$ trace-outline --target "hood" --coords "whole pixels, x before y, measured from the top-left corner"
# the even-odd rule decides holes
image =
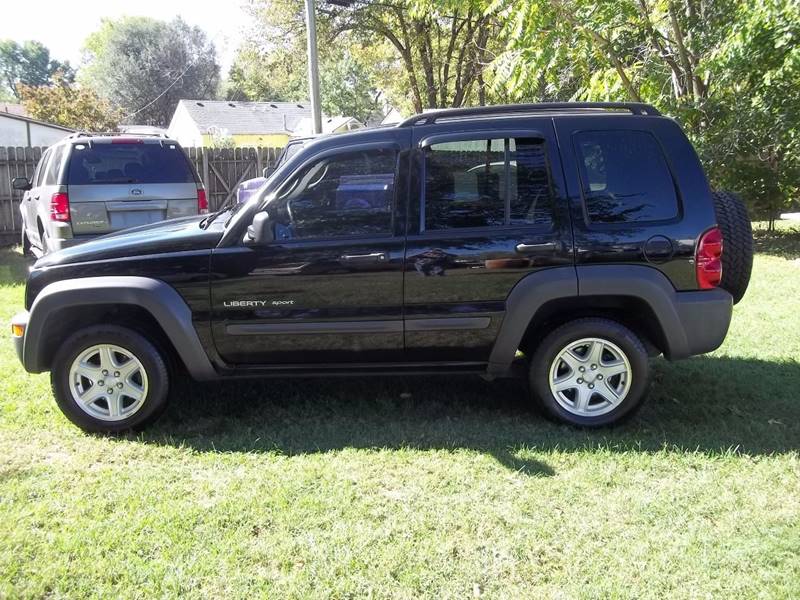
[[[209,249],[215,247],[223,232],[222,223],[213,222],[208,230],[203,230],[199,225],[206,215],[196,215],[137,227],[96,238],[78,245],[47,255],[36,262],[34,268],[127,257],[131,257],[165,253]]]

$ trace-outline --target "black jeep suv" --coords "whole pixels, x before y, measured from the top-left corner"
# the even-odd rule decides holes
[[[239,377],[342,374],[477,374],[489,378],[510,376],[525,368],[534,402],[551,418],[584,427],[611,424],[632,413],[647,392],[649,358],[661,354],[672,360],[710,351],[721,345],[730,323],[732,303],[744,293],[750,270],[752,243],[746,213],[733,195],[712,192],[695,153],[678,125],[647,104],[568,103],[452,109],[418,115],[395,126],[324,137],[309,143],[282,165],[251,200],[207,216],[188,217],[126,230],[44,257],[33,266],[26,287],[26,309],[11,324],[19,356],[28,372],[50,371],[55,399],[66,416],[85,430],[110,432],[143,427],[165,408],[171,381],[185,373],[199,381]]]

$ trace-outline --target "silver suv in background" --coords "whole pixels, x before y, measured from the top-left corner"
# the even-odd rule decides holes
[[[162,136],[96,135],[76,133],[47,148],[38,164],[31,181],[23,177],[14,178],[13,188],[26,191],[20,206],[23,227],[22,236],[23,249],[34,254],[44,254],[77,244],[97,236],[140,225],[207,212],[208,204],[204,187],[191,163],[178,142]]]

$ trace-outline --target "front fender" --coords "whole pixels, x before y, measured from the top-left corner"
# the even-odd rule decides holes
[[[38,294],[31,308],[22,346],[22,362],[27,371],[36,373],[48,370],[44,360],[46,333],[61,309],[115,304],[134,305],[147,311],[155,320],[172,343],[192,377],[200,381],[215,379],[217,375],[193,325],[191,310],[181,296],[170,286],[162,281],[144,277],[126,276],[108,276],[64,280],[49,284]]]

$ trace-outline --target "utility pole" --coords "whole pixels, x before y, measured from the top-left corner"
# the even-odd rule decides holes
[[[309,87],[312,113],[313,123],[313,131],[316,135],[322,133],[321,109],[320,104],[318,63],[317,54],[316,27],[316,22],[314,0],[305,0],[307,33],[308,74],[309,78]]]

